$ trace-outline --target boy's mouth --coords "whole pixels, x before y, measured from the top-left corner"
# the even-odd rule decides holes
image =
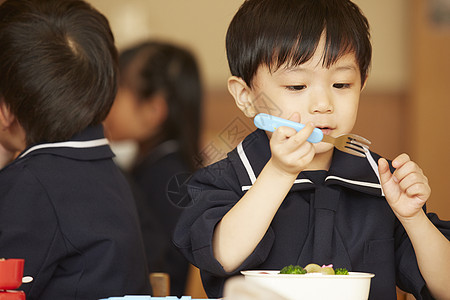
[[[315,127],[321,130],[324,135],[329,135],[332,131],[333,130],[329,127]]]

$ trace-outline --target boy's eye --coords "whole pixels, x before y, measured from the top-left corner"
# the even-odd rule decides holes
[[[289,90],[295,91],[299,91],[302,90],[306,88],[306,85],[293,85],[291,86],[287,86],[285,87]]]
[[[332,87],[339,89],[350,88],[351,85],[346,83],[336,83],[332,85],[334,86]]]

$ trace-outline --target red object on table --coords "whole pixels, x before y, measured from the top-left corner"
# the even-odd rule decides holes
[[[22,283],[23,272],[24,264],[24,259],[0,259],[0,300],[25,300],[26,298],[24,291],[19,291],[13,290],[18,288]]]
[[[13,290],[18,288],[22,283],[23,272],[24,264],[24,259],[2,259],[0,262],[0,290]]]
[[[26,300],[26,297],[24,292],[22,291],[0,291],[0,300]]]

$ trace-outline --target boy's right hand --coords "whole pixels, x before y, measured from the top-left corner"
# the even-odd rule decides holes
[[[312,144],[306,140],[312,133],[315,127],[312,123],[307,123],[303,129],[297,132],[295,129],[283,126],[276,129],[272,134],[270,141],[270,146],[272,154],[271,161],[273,165],[282,172],[287,174],[296,176],[303,170],[304,170],[313,159],[315,154],[315,150]],[[295,113],[288,119],[292,121],[300,122],[300,114]]]
[[[315,147],[306,140],[311,134],[314,128],[313,124],[308,124],[298,132],[294,129],[289,127],[279,127],[270,135],[270,147],[273,155],[258,176],[252,186],[242,197],[225,215],[215,228],[213,239],[213,248],[214,256],[228,273],[236,270],[255,249],[266,233],[274,217],[299,173],[309,165],[315,156]],[[299,123],[300,117],[298,113],[289,119]]]

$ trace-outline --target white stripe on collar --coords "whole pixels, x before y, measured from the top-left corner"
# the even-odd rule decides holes
[[[363,186],[373,188],[381,189],[381,185],[373,183],[360,181],[351,180],[335,176],[329,176],[324,180],[328,180],[332,179],[337,180],[355,185]],[[303,183],[312,183],[310,180],[306,179],[298,179],[294,181],[294,184]],[[253,186],[249,185],[251,186],[242,186],[242,191],[250,190],[249,189]]]
[[[356,185],[380,189],[382,185],[378,184],[369,182],[361,181],[357,181],[339,177],[335,176],[329,176],[327,177],[326,177],[325,181],[332,179],[333,179],[345,182]]]
[[[256,180],[256,177],[254,172],[246,155],[241,142],[241,143],[238,144],[237,149],[238,154],[247,172],[252,184],[253,185]]]
[[[246,170],[251,181],[251,185],[243,186],[241,188],[243,192],[250,189],[256,180],[256,176],[246,155],[241,142],[237,147],[237,151],[240,158]],[[381,184],[374,183],[362,181],[357,181],[335,176],[328,176],[325,180],[333,179],[338,180],[352,184],[362,186],[374,188],[381,189],[382,195],[384,197],[384,193]],[[378,166],[368,149],[364,149],[366,154],[366,157],[369,163],[377,177],[380,183],[380,176],[378,170]],[[296,179],[293,184],[302,183],[313,183],[308,179]]]
[[[370,149],[365,148],[364,149],[366,156],[367,159],[377,177],[379,182],[381,183],[380,177],[378,169],[378,166],[371,154],[369,150]],[[381,189],[382,196],[385,196],[384,192],[381,185],[380,183],[377,187]]]
[[[63,147],[74,148],[91,148],[110,144],[106,138],[102,138],[102,139],[91,140],[85,141],[72,141],[64,142],[52,143],[40,144],[32,147],[22,154],[19,158],[21,158],[33,151],[45,148],[59,148]]]
[[[307,179],[296,179],[294,182],[294,184],[301,183],[308,183],[312,184],[313,182],[311,180]],[[250,190],[249,189],[253,186],[251,185],[247,186],[243,186],[241,187],[242,191]]]

